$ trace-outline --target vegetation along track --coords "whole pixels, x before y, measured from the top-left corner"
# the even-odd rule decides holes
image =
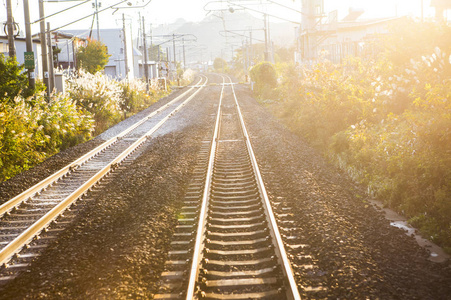
[[[19,195],[2,204],[0,210],[0,283],[5,283],[14,278],[37,254],[44,245],[38,245],[30,246],[30,242],[34,239],[53,222],[80,197],[85,194],[103,178],[147,141],[157,129],[161,127],[166,121],[184,106],[206,85],[208,80],[204,75],[196,84],[182,94],[122,132],[75,161]],[[24,248],[28,250],[24,253],[20,253]]]
[[[209,150],[204,147],[200,154],[198,175],[188,189],[186,204],[179,220],[179,224],[172,243],[173,248],[166,263],[166,271],[162,273],[161,289],[154,299],[194,299],[198,298],[213,299],[300,299],[290,263],[285,252],[284,245],[258,167],[231,80],[229,85],[224,76],[213,137],[209,145]],[[231,89],[226,97],[225,89]]]

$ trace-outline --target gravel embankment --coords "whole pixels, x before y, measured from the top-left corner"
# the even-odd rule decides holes
[[[73,221],[59,237],[57,241],[52,243],[31,266],[28,272],[20,276],[0,290],[0,299],[148,299],[157,289],[158,280],[170,245],[172,233],[177,223],[177,214],[183,203],[184,190],[189,181],[202,140],[208,138],[212,125],[214,108],[206,99],[219,97],[219,86],[206,92],[201,90],[199,99],[193,101],[189,108],[182,111],[174,118],[169,121],[167,127],[174,130],[152,140],[143,154],[130,164],[109,176],[102,188],[92,193],[88,201],[81,202],[84,207]]]
[[[43,253],[27,272],[0,290],[0,299],[149,299],[157,289],[159,276],[163,268],[186,187],[190,180],[200,142],[210,136],[220,90],[219,86],[208,87],[161,130],[160,135],[151,141],[147,149],[139,158],[109,177],[104,190],[95,192],[71,225]],[[327,288],[327,296],[304,293],[306,299],[451,299],[451,270],[449,262],[439,264],[428,261],[428,253],[401,230],[390,226],[382,213],[369,204],[362,188],[358,187],[344,174],[330,165],[300,138],[290,132],[264,108],[256,103],[245,85],[236,88],[257,157],[271,198],[277,197],[293,208],[296,221],[310,253],[314,258]],[[0,193],[7,193],[8,189],[0,187]],[[216,75],[215,82],[223,82]]]
[[[1,204],[36,184],[70,163],[88,152],[108,139],[114,136],[149,113],[154,111],[174,98],[187,89],[176,90],[168,96],[161,99],[144,110],[123,121],[107,130],[103,133],[89,141],[67,149],[52,156],[40,164],[6,181],[0,183],[0,204]]]
[[[264,108],[255,104],[250,92],[241,85],[238,89],[243,112],[265,182],[272,197],[281,197],[293,210],[297,224],[302,229],[300,233],[309,247],[309,252],[317,262],[320,273],[325,274],[328,299],[416,299],[451,299],[451,262],[435,263],[428,261],[429,253],[418,245],[412,237],[407,236],[403,230],[391,226],[382,211],[376,209],[370,204],[363,188],[354,184],[350,178],[329,164],[299,137],[291,133]],[[315,294],[310,295],[306,293],[305,297],[315,299]]]

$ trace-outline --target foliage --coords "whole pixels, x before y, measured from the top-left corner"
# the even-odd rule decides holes
[[[279,114],[292,129],[303,135],[355,179],[367,185],[370,193],[383,199],[387,205],[404,214],[430,238],[451,251],[451,51],[449,41],[444,48],[437,47],[442,41],[439,37],[450,30],[442,25],[412,23],[406,30],[397,26],[393,33],[379,42],[383,45],[388,45],[378,60],[351,58],[341,65],[333,65],[327,62],[319,64],[308,70],[300,70],[289,66],[278,91],[282,101],[276,104]],[[432,44],[418,43],[418,40],[426,43],[429,37]],[[413,28],[417,28],[417,34],[408,32]],[[402,52],[405,57],[400,56],[397,52]],[[417,51],[418,44],[421,49]]]
[[[25,99],[19,95],[11,101],[0,101],[0,181],[10,178],[18,173],[31,167],[61,150],[87,140],[94,134],[98,134],[110,126],[122,119],[122,114],[133,114],[146,107],[168,93],[159,89],[157,81],[151,81],[150,92],[146,94],[146,86],[142,80],[134,80],[118,82],[100,73],[93,74],[80,70],[76,77],[70,78],[66,94],[54,94],[48,99],[43,92],[37,93],[32,97]]]
[[[59,54],[60,54],[62,50],[57,46],[52,46],[53,59],[54,63],[54,68],[58,68],[58,60]]]
[[[19,65],[15,58],[6,57],[0,53],[0,102],[5,103],[14,104],[14,98],[19,95],[26,97],[30,96],[34,93],[28,86],[28,79],[27,74],[24,70],[22,65]]]
[[[95,74],[88,73],[83,70],[80,70],[78,76],[71,78],[68,82],[68,88],[67,90],[70,97],[75,100],[77,104],[84,113],[88,115],[92,115],[95,121],[95,133],[98,134],[102,132],[120,120],[122,115],[122,108],[124,107],[123,90],[121,86],[117,81],[110,79],[99,72]]]
[[[94,74],[99,71],[103,70],[108,62],[110,55],[106,46],[100,41],[94,40],[89,39],[86,47],[80,47],[77,51],[76,56],[78,63],[78,69],[83,69],[92,74]]]
[[[93,127],[92,119],[78,111],[75,103],[66,96],[56,95],[48,103],[43,92],[36,95],[33,106],[28,101],[20,96],[14,97],[14,104],[0,103],[0,181],[7,179],[21,171],[28,169],[37,163],[65,148],[90,138]]]
[[[163,51],[161,46],[152,44],[148,48],[148,60],[155,61],[164,61],[168,60],[166,53]]]
[[[436,46],[446,53],[451,53],[451,27],[443,23],[416,22],[409,18],[401,19],[391,25],[390,30],[392,34],[388,35],[380,41],[385,49],[382,54],[384,58],[394,64],[395,67],[405,67],[410,64],[410,59],[420,60],[423,55],[431,53]]]
[[[121,96],[122,100],[121,109],[126,115],[134,114],[147,107],[156,101],[161,97],[167,93],[159,89],[157,80],[152,80],[151,83],[149,94],[146,93],[146,88],[145,81],[138,79],[133,79],[131,80],[124,80],[119,83],[122,90]]]
[[[277,75],[274,67],[271,63],[267,62],[261,62],[253,67],[250,71],[250,77],[255,83],[254,87],[254,91],[258,97],[265,98],[272,97],[273,92],[277,85]]]
[[[217,57],[214,61],[213,66],[216,72],[226,72],[228,69],[228,65],[226,61],[224,59]]]
[[[245,45],[235,50],[235,54],[233,58],[233,63],[232,74],[236,77],[245,80],[245,75],[251,67],[261,61],[264,61],[264,53],[265,49],[264,44],[253,44],[251,49],[249,45]],[[294,61],[294,47],[287,48],[281,47],[276,46],[274,50],[274,58],[276,66],[283,64],[292,64]]]

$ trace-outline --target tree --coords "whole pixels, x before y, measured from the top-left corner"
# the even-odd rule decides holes
[[[86,47],[80,47],[77,52],[78,69],[82,68],[88,72],[93,74],[104,69],[105,66],[108,62],[110,55],[106,46],[102,42],[95,40],[88,39],[88,43]]]
[[[58,54],[62,53],[61,52],[61,48],[59,48],[56,46],[52,46],[53,58],[54,64],[54,68],[57,68],[58,66],[59,61],[58,57]]]
[[[161,45],[153,45],[152,43],[148,49],[148,59],[152,61],[156,61],[163,60],[161,61],[167,60],[166,53],[163,52],[160,46]]]
[[[29,97],[35,92],[28,88],[28,81],[27,74],[23,70],[23,65],[19,65],[16,59],[10,57],[6,57],[2,54],[0,54],[0,103],[6,103],[13,104],[15,96],[21,95],[24,97]]]
[[[255,83],[254,91],[258,97],[265,98],[273,98],[273,91],[277,86],[277,75],[276,71],[274,67],[271,63],[267,62],[261,62],[256,65],[250,70],[250,74],[251,78]]]
[[[224,72],[228,67],[227,63],[224,59],[217,57],[214,61],[213,66],[216,71]]]

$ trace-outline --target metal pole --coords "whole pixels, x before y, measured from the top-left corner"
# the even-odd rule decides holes
[[[147,49],[145,31],[145,19],[143,15],[142,19],[143,37],[143,52],[144,68],[144,72],[146,83],[146,92],[149,92],[148,78],[148,74],[147,55]]]
[[[128,79],[128,71],[129,73],[128,64],[127,46],[126,36],[126,32],[125,17],[124,13],[122,14],[123,26],[123,30],[124,48],[124,55],[125,73],[125,79]]]
[[[152,24],[149,24],[150,34],[150,45],[149,47],[151,50],[152,57],[148,59],[152,60],[155,60],[154,50],[153,43],[153,37]]]
[[[73,40],[72,43],[72,48],[73,64],[73,68],[75,72],[77,68],[77,62],[76,51],[75,40]]]
[[[247,54],[248,56],[247,50],[247,46],[245,49],[245,43],[246,42],[242,41],[242,48],[243,64],[244,73],[246,76],[247,72],[247,57],[248,59]]]
[[[424,0],[421,0],[421,21],[424,22]]]
[[[32,38],[31,31],[30,17],[29,6],[29,2],[28,0],[24,0],[23,2],[24,8],[24,19],[25,23],[26,39],[26,51],[29,52],[33,52]],[[29,89],[30,87],[33,91],[35,87],[34,64],[34,59],[33,62],[33,67],[32,69],[28,69],[28,73],[29,87]]]
[[[7,12],[7,27],[9,55],[9,57],[14,58],[16,55],[14,40],[14,23],[12,13],[12,7],[11,0],[6,0]]]
[[[166,54],[167,70],[167,75],[166,75],[169,80],[172,76],[172,71],[170,65],[171,65],[170,60],[170,47],[166,47]]]
[[[69,44],[69,40],[66,40],[67,56],[67,60],[68,64],[67,68],[70,69],[70,53]]]
[[[186,64],[185,49],[184,38],[182,38],[183,46],[183,60],[184,72],[186,69]]]
[[[52,93],[53,90],[55,85],[54,82],[54,71],[53,56],[53,52],[51,39],[50,24],[51,23],[47,22],[47,30],[48,32],[47,36],[48,50],[49,70],[49,88]]]
[[[44,7],[44,2],[43,0],[39,0],[39,15],[41,20],[40,23],[40,38],[41,46],[42,68],[42,76],[44,85],[46,86],[47,96],[50,96],[51,88],[50,90],[49,83],[48,62],[47,51],[47,47],[46,32],[45,28]]]
[[[268,42],[267,27],[267,23],[266,18],[267,20],[267,16],[268,15],[264,14],[264,27],[265,43],[265,47],[264,60],[266,61],[270,60],[268,58]]]
[[[249,56],[249,67],[250,67],[254,64],[252,63],[253,61],[253,50],[252,43],[253,45],[252,38],[252,29],[250,32],[250,38],[249,53],[250,53]]]
[[[271,62],[274,63],[274,52],[273,43],[271,42],[270,25],[270,20],[268,15],[267,20],[267,26],[268,42],[270,46],[270,51],[269,57]]]
[[[100,33],[99,20],[98,5],[98,0],[95,0],[95,8],[97,23],[97,36],[99,42],[100,40]]]
[[[173,50],[174,64],[175,70],[176,68],[176,57],[175,42],[175,34],[173,34]]]

